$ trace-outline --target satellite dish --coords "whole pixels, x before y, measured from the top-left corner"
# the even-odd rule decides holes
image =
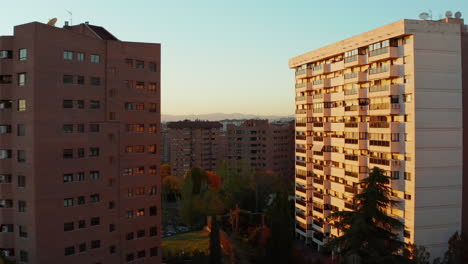
[[[455,18],[457,18],[457,19],[461,18],[462,14],[460,11],[457,11],[455,14]]]
[[[57,18],[53,18],[49,20],[47,24],[47,25],[54,26],[55,26],[56,22],[57,22]]]
[[[453,15],[451,11],[446,11],[445,16],[448,18],[452,18]]]
[[[419,18],[423,20],[427,20],[425,19],[429,18],[429,14],[427,12],[423,12],[419,14]]]

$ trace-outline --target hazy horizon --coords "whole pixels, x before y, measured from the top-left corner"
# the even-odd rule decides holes
[[[50,18],[57,17],[60,28],[70,17],[66,10],[73,12],[73,24],[88,22],[104,27],[122,41],[162,43],[162,113],[175,115],[215,113],[219,112],[264,115],[290,115],[294,110],[294,72],[288,68],[288,59],[303,53],[405,18],[418,19],[418,14],[432,9],[433,19],[438,19],[446,10],[461,11],[468,18],[468,2],[459,0],[439,1],[393,1],[383,7],[382,3],[368,0],[359,2],[347,1],[332,1],[316,3],[312,1],[248,1],[242,0],[234,2],[216,1],[125,1],[117,4],[113,1],[99,1],[83,0],[78,2],[70,0],[59,0],[28,1],[2,2],[2,10],[9,11],[0,16],[0,35],[11,35],[15,25],[36,21],[46,23]]]

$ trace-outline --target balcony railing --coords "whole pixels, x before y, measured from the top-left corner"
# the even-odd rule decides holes
[[[296,152],[301,153],[306,153],[306,149],[302,148],[296,148]]]
[[[306,167],[306,162],[304,161],[296,161],[295,164],[299,166]]]
[[[306,100],[306,96],[298,96],[294,99],[297,101],[305,101]]]
[[[344,63],[347,63],[358,60],[358,55],[352,55],[354,56],[347,57],[344,59]]]
[[[370,104],[369,106],[369,110],[379,110],[394,109],[399,109],[400,107],[401,106],[397,103],[377,103],[373,104]]]
[[[390,165],[390,161],[386,159],[376,158],[369,158],[369,163],[381,165],[385,165],[388,166]]]
[[[353,128],[358,127],[358,122],[346,122],[344,126],[348,128]]]
[[[344,79],[349,79],[358,77],[358,72],[351,72],[353,73],[348,73],[344,74]]]
[[[301,180],[306,180],[306,176],[304,175],[296,174],[296,178],[303,179]]]
[[[305,214],[303,212],[297,211],[296,212],[296,216],[297,216],[305,220],[306,218]]]
[[[345,185],[345,192],[352,193],[352,194],[356,194],[357,192],[357,188],[352,186]]]
[[[297,70],[295,73],[295,75],[299,75],[304,74],[306,73],[306,69],[299,69],[301,70]]]
[[[345,160],[350,160],[357,161],[358,159],[358,155],[345,154]]]
[[[313,125],[313,127],[323,127],[323,122],[314,122]]]
[[[373,86],[369,87],[369,93],[378,92],[384,91],[388,91],[390,88],[390,86],[388,85],[383,85],[379,86]]]
[[[313,196],[320,199],[323,199],[323,194],[316,192],[315,193],[314,191]]]
[[[390,124],[389,122],[369,122],[369,127],[372,128],[389,128]]]
[[[313,85],[325,84],[324,83],[324,79],[318,79],[320,80],[315,80],[313,81]]]
[[[297,199],[296,198],[296,203],[302,205],[302,206],[306,206],[306,201],[305,200]]]
[[[306,135],[296,135],[296,139],[299,140],[306,140]]]
[[[324,180],[323,179],[315,178],[313,179],[313,183],[323,185]]]
[[[323,171],[323,165],[315,164],[313,166],[314,169],[321,170]]]
[[[346,171],[345,172],[345,176],[353,177],[354,178],[358,178],[358,172]]]
[[[322,94],[314,94],[313,97],[313,99],[321,99],[325,96]]]
[[[306,193],[306,189],[300,186],[296,186],[296,190],[303,193]]]
[[[313,67],[313,71],[315,71],[323,69],[323,64],[320,64],[320,65]]]
[[[352,105],[350,106],[345,106],[344,111],[356,111],[360,108],[359,107],[358,105]]]
[[[345,202],[344,205],[345,203],[345,208],[352,210],[355,210],[357,208],[356,205],[351,203]]]
[[[344,94],[347,95],[353,95],[358,94],[358,89],[351,89],[349,90],[344,90]]]
[[[369,52],[369,56],[368,54],[369,57],[378,55],[386,53],[390,52],[389,51],[388,47],[384,47],[384,48],[377,49]]]
[[[389,67],[387,66],[382,66],[384,67],[370,68],[369,73],[369,75],[381,73],[390,71],[389,70]]]
[[[324,138],[323,140],[323,137],[319,136],[314,136],[313,139],[313,141],[322,142],[323,142]]]
[[[295,83],[295,88],[301,88],[306,87],[307,83],[297,83],[296,85]],[[304,71],[305,73],[305,70]],[[297,73],[296,74],[297,76]]]

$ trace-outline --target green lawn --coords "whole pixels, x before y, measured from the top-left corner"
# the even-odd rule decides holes
[[[209,233],[204,230],[192,232],[176,235],[169,237],[163,238],[162,244],[163,252],[163,256],[168,254],[175,255],[173,254],[179,255],[182,251],[186,255],[190,255],[193,251],[198,250],[206,253],[207,255],[209,252]]]

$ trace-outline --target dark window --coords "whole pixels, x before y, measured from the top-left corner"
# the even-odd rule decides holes
[[[137,258],[144,258],[146,255],[146,251],[144,250],[140,250],[142,251],[138,251],[137,254]]]
[[[77,104],[79,109],[84,109],[85,108],[85,104],[84,100],[77,100]]]
[[[26,187],[26,177],[22,175],[18,175],[17,178],[17,183],[18,187],[22,187],[22,188]]]
[[[155,72],[157,71],[157,67],[156,63],[152,62],[150,62],[149,61],[148,66],[150,72]]]
[[[85,173],[83,172],[78,172],[77,175],[77,181],[84,181],[85,179]]]
[[[12,106],[12,101],[10,100],[0,100],[0,109],[10,109]]]
[[[115,202],[114,201],[110,201],[108,205],[108,209],[114,209],[115,207]]]
[[[94,203],[99,202],[100,200],[100,195],[98,194],[92,194],[94,195],[90,195],[91,202]]]
[[[116,230],[115,225],[116,224],[109,224],[109,232],[114,232]]]
[[[72,158],[73,158],[73,149],[64,149],[63,152],[63,158],[67,159]]]
[[[23,263],[28,263],[29,261],[28,252],[21,250],[20,251],[20,262]]]
[[[100,86],[100,78],[98,77],[91,77],[90,80],[91,85],[98,86]]]
[[[145,230],[138,230],[137,233],[137,238],[141,238],[145,236]]]
[[[77,76],[77,84],[80,85],[84,85],[85,84],[85,80],[84,76]]]
[[[109,248],[109,253],[112,254],[116,253],[116,247],[113,245],[112,244]]]
[[[86,243],[82,243],[78,245],[79,249],[79,252],[82,252],[86,251]]]
[[[100,225],[100,217],[93,217],[92,219],[91,217],[90,225],[93,226]]]
[[[157,104],[153,103],[149,103],[149,112],[157,112]]]
[[[70,207],[74,206],[73,205],[73,198],[67,198],[63,200],[64,206],[65,208]]]
[[[129,262],[133,261],[134,259],[134,254],[132,253],[130,253],[126,255],[126,261]]]
[[[156,216],[157,214],[157,207],[155,206],[153,206],[149,208],[149,212],[150,216]]]
[[[0,75],[0,84],[8,84],[12,83],[12,75]]]
[[[63,83],[66,84],[73,84],[73,75],[63,75]]]
[[[17,136],[25,136],[25,124],[17,124]]]
[[[158,248],[156,247],[152,247],[154,248],[150,248],[150,255],[151,257],[159,255],[158,254]]]
[[[94,157],[99,156],[100,149],[98,148],[90,148],[90,151],[89,156]]]
[[[71,124],[64,124],[63,127],[63,132],[66,133],[72,133],[73,131],[73,125]]]
[[[132,68],[133,66],[133,59],[131,59],[127,58],[126,60],[125,58],[125,63],[128,67]]]
[[[81,229],[86,227],[86,221],[84,220],[79,220],[78,223],[78,229]]]
[[[78,205],[82,205],[85,204],[85,197],[83,196],[78,196],[77,199],[77,203]]]
[[[99,132],[100,130],[100,125],[98,124],[90,124],[89,127],[89,131],[92,132]]]
[[[12,181],[12,175],[10,174],[0,174],[0,184],[11,183]]]
[[[156,236],[157,234],[157,228],[155,225],[154,227],[150,227],[149,232],[149,236]]]
[[[77,127],[77,132],[82,133],[86,132],[85,131],[85,125],[83,124],[78,124]]]
[[[100,177],[100,172],[98,171],[90,171],[90,179],[93,180],[98,180]]]
[[[73,100],[63,100],[63,108],[73,108]]]
[[[100,248],[101,244],[100,240],[95,240],[91,241],[91,248]]]
[[[73,182],[73,174],[69,173],[70,174],[63,174],[63,182],[66,183]]]
[[[91,100],[90,103],[90,108],[93,109],[99,109],[100,107],[100,101],[96,100]]]
[[[157,131],[157,129],[158,125],[156,124],[149,124],[148,131],[150,133],[156,133]]]
[[[64,250],[64,255],[67,256],[75,254],[75,250],[74,246],[70,246],[72,247],[66,247]]]
[[[27,238],[28,236],[28,234],[26,226],[19,225],[19,237]]]
[[[70,231],[74,230],[74,222],[66,222],[68,223],[64,223],[64,231]]]
[[[135,63],[135,68],[139,69],[143,69],[144,67],[144,61],[136,60]]]
[[[77,151],[77,157],[79,158],[83,158],[85,156],[85,152],[84,148],[78,148]]]
[[[17,150],[17,161],[21,163],[24,162],[26,162],[26,151],[24,150]]]
[[[133,240],[134,238],[134,233],[132,232],[128,233],[126,235],[126,240]]]
[[[0,50],[0,59],[11,59],[12,57],[12,53],[14,53],[10,50]]]

